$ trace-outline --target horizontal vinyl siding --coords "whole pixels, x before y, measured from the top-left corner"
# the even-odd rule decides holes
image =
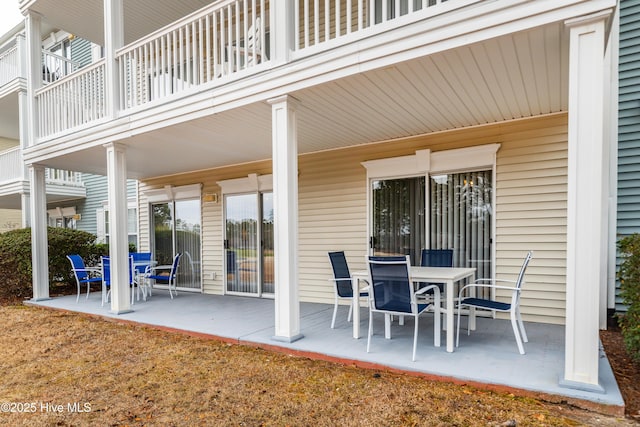
[[[499,277],[515,278],[527,250],[536,251],[529,268],[523,299],[523,315],[527,320],[554,323],[564,323],[566,251],[566,115],[562,114],[543,118],[523,120],[435,134],[418,138],[365,145],[356,147],[299,156],[299,293],[301,301],[310,302],[333,303],[332,275],[327,252],[344,249],[351,270],[366,269],[365,259],[368,249],[366,171],[360,162],[413,154],[420,149],[443,150],[495,143],[500,143],[501,147],[497,154],[497,232],[495,245],[497,256],[496,270]],[[245,177],[250,173],[271,174],[270,161],[252,164],[181,175],[143,182],[140,186],[140,226],[143,248],[149,248],[149,210],[144,194],[147,189],[202,183],[204,193],[218,193],[218,203],[202,203],[203,280],[205,293],[223,294],[223,229],[222,198],[216,181]],[[211,273],[217,274],[215,279],[210,278]]]
[[[548,125],[536,131],[537,135],[520,139],[517,132],[503,140],[497,159],[496,208],[496,276],[513,279],[517,276],[525,254],[529,250],[534,250],[534,256],[527,271],[525,285],[522,292],[521,309],[524,318],[531,320],[542,320],[553,323],[563,323],[565,314],[566,270],[567,175],[567,132],[565,116],[549,121]]]
[[[640,0],[621,0],[620,6],[619,78],[618,121],[618,187],[617,210],[617,235],[621,237],[640,232],[640,101],[640,37]],[[626,310],[619,296],[619,283],[616,283],[616,310]],[[619,268],[620,258],[617,262]]]
[[[96,211],[103,208],[104,204],[108,199],[108,188],[107,177],[102,175],[86,174],[82,174],[82,180],[86,189],[86,199],[76,202],[76,212],[81,214],[81,219],[76,222],[77,229],[96,234],[98,228]],[[128,199],[134,199],[136,196],[136,180],[127,180],[127,195]]]
[[[1,233],[16,229],[21,228],[22,224],[22,211],[18,209],[0,209],[0,233]]]

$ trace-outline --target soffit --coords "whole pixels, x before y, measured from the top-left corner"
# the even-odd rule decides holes
[[[568,36],[561,22],[530,30],[451,50],[321,84],[291,93],[299,102],[297,113],[298,150],[301,154],[505,121],[568,110]],[[265,101],[141,134],[120,141],[129,147],[127,155],[131,177],[147,178],[267,159],[271,159],[271,107]],[[84,166],[86,172],[105,173],[105,153],[102,147],[52,159],[56,167],[72,164]]]

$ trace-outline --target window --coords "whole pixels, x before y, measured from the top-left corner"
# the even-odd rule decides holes
[[[127,213],[127,220],[128,240],[129,244],[137,247],[138,243],[137,218],[137,209],[129,207]],[[104,239],[105,243],[109,244],[109,216],[108,209],[104,209]]]
[[[63,208],[57,207],[59,208],[48,210],[47,212],[48,224],[50,227],[63,228],[76,229],[76,221],[77,217],[75,207],[67,207]]]

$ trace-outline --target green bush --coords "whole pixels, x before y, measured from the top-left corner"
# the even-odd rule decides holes
[[[627,312],[618,316],[624,341],[627,349],[631,356],[635,361],[640,362],[640,234],[634,234],[620,240],[618,244],[623,260],[620,267],[619,274],[619,278],[621,286],[621,296],[624,303],[628,308]]]
[[[32,296],[31,232],[30,228],[24,228],[0,234],[0,275],[3,279],[0,283],[0,298],[18,298],[23,299]],[[59,228],[48,228],[48,245],[50,286],[55,282],[76,283],[66,255],[76,253],[82,256],[88,262],[97,260],[104,249],[102,246],[94,244],[96,236],[90,233],[83,231]]]

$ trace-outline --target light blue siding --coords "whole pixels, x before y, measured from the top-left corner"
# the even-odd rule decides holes
[[[620,237],[640,232],[640,0],[621,0],[620,7],[619,75],[618,124],[618,176],[617,233]],[[616,291],[616,310],[625,310]]]

